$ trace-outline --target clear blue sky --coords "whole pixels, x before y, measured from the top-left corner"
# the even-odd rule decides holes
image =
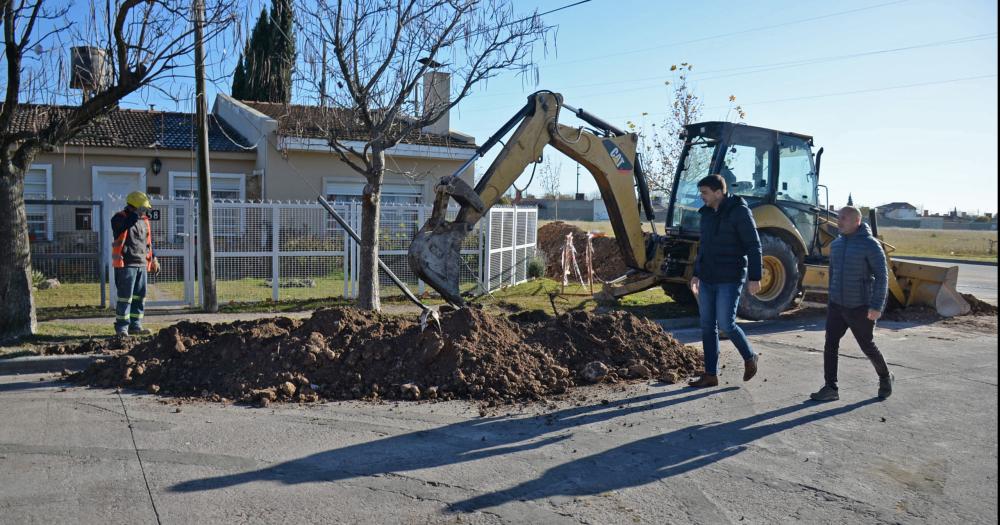
[[[989,1],[859,0],[831,3],[773,0],[746,2],[689,2],[595,0],[544,17],[547,23],[558,27],[549,53],[537,50],[539,82],[511,75],[493,80],[461,104],[451,118],[451,127],[484,140],[524,103],[527,94],[542,88],[562,93],[568,102],[622,125],[628,120],[649,124],[667,111],[669,65],[684,62],[694,63],[693,86],[705,104],[704,120],[726,118],[729,96],[734,94],[747,113],[746,123],[814,135],[817,145],[826,147],[820,181],[830,187],[831,204],[844,204],[850,192],[858,204],[871,205],[903,200],[939,213],[955,207],[968,211],[997,212],[997,4]],[[514,4],[520,12],[544,11],[570,4],[573,0],[541,0]],[[876,53],[797,66],[741,70],[737,68],[868,53]],[[562,192],[575,190],[575,164],[564,159]],[[580,183],[582,193],[597,190],[585,172]],[[971,37],[979,40],[947,44],[941,42]],[[125,106],[146,104],[135,96]],[[531,190],[542,193],[537,179]],[[882,51],[923,45],[895,52]],[[157,106],[173,109],[173,103]]]

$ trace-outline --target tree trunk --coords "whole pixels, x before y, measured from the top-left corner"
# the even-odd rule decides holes
[[[362,195],[362,213],[359,279],[359,289],[358,304],[360,308],[375,311],[380,310],[380,294],[378,256],[378,249],[380,222],[380,200],[384,171],[384,152],[377,150],[372,153],[371,171],[368,175],[368,182]]]
[[[0,164],[0,341],[32,334],[36,328],[36,320],[34,300],[32,292],[31,263],[28,231],[23,192],[24,171],[17,168],[10,162]]]

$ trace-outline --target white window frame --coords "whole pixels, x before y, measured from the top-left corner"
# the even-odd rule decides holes
[[[239,181],[239,201],[245,201],[246,195],[246,175],[242,173],[211,172],[211,180],[222,179],[230,179]],[[176,178],[187,178],[192,179],[197,182],[198,173],[189,171],[168,171],[168,189],[167,198],[174,201],[174,182]],[[246,230],[246,211],[241,206],[240,211],[240,232],[212,232],[216,235],[224,237],[236,237],[242,235]],[[168,233],[172,238],[176,233],[176,220],[168,220]]]
[[[100,173],[116,173],[137,174],[139,177],[139,190],[145,192],[146,188],[146,169],[142,167],[103,166],[95,166],[92,167],[92,197],[96,200],[105,201],[106,195],[96,195],[97,180]]]
[[[361,196],[366,182],[346,180],[332,177],[324,177],[323,182],[323,195],[326,197],[332,194],[351,195]],[[391,183],[383,183],[382,188],[382,195],[389,195],[414,196],[418,199],[417,205],[423,204],[424,196],[424,186],[418,185]]]
[[[49,200],[53,199],[52,180],[52,164],[31,164],[28,171],[45,171],[46,194],[45,198]],[[46,240],[51,241],[54,239],[54,211],[52,203],[46,206]]]

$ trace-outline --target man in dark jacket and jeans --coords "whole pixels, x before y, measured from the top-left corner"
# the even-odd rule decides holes
[[[837,376],[839,342],[849,328],[852,332],[862,351],[872,363],[879,377],[878,398],[885,399],[892,394],[893,375],[889,371],[884,358],[874,342],[873,334],[876,322],[880,317],[885,306],[888,292],[888,277],[886,259],[880,242],[874,238],[868,225],[862,223],[861,211],[851,206],[841,209],[838,215],[838,226],[841,235],[831,244],[829,279],[829,299],[824,352],[824,366],[825,386],[810,397],[818,401],[831,401],[839,399]]]
[[[744,381],[748,381],[756,374],[758,355],[754,353],[744,333],[736,323],[736,313],[744,282],[748,282],[748,291],[752,294],[759,292],[762,269],[762,254],[761,245],[752,213],[744,200],[740,197],[727,194],[726,181],[719,175],[710,175],[699,181],[698,186],[704,205],[700,210],[700,240],[691,287],[693,293],[698,297],[705,366],[704,375],[688,385],[696,388],[718,386],[719,330],[726,332],[744,359]]]

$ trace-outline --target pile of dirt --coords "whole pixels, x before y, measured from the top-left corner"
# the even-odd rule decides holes
[[[468,308],[442,315],[440,333],[434,325],[422,330],[418,323],[402,318],[381,316],[349,308],[322,309],[306,320],[275,318],[216,325],[183,322],[160,331],[154,338],[134,345],[127,353],[99,360],[73,378],[88,385],[145,389],[152,393],[256,403],[263,406],[275,401],[316,401],[322,399],[474,399],[497,403],[540,399],[586,383],[655,378],[676,382],[703,367],[700,352],[681,344],[655,324],[626,313],[594,314],[578,312],[553,318],[541,311],[523,312],[506,317]]]
[[[53,345],[46,347],[43,354],[50,355],[91,354],[118,354],[126,352],[142,340],[136,337],[111,337],[113,338],[91,339],[78,343]]]
[[[562,279],[561,256],[567,234],[573,233],[573,243],[578,255],[578,261],[581,272],[585,272],[584,259],[587,232],[575,226],[560,221],[556,221],[540,227],[537,234],[537,246],[545,259],[546,265],[545,273],[549,278]],[[593,261],[594,271],[598,278],[605,281],[614,279],[626,273],[628,269],[622,257],[620,249],[614,238],[610,237],[595,237],[592,241],[594,250]]]
[[[960,294],[971,305],[971,311],[967,314],[950,318],[946,318],[938,314],[934,308],[923,306],[910,306],[906,308],[888,308],[883,315],[884,320],[892,321],[926,323],[941,321],[946,321],[950,324],[957,325],[964,323],[974,323],[973,318],[989,317],[994,318],[998,315],[997,307],[970,294]]]
[[[969,315],[984,316],[998,316],[998,307],[981,300],[971,294],[961,294],[964,299],[969,303],[972,308]]]

